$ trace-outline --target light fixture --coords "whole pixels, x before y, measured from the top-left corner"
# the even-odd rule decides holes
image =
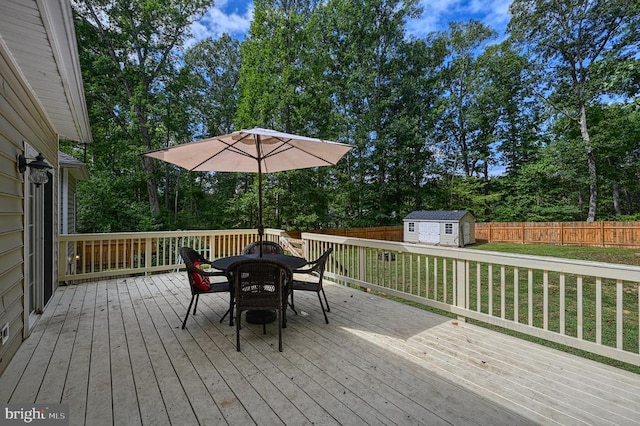
[[[29,180],[38,187],[42,184],[46,184],[48,181],[48,174],[47,170],[53,168],[45,160],[41,152],[32,161],[28,162],[26,158],[21,153],[18,157],[18,168],[21,173],[24,173],[28,166],[30,170]]]

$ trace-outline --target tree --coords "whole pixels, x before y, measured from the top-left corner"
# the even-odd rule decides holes
[[[193,132],[204,137],[230,133],[234,130],[234,122],[238,107],[239,91],[239,72],[241,65],[240,42],[236,39],[232,39],[228,34],[224,34],[217,40],[209,38],[198,42],[187,50],[184,56],[184,68],[192,75],[191,83],[183,89],[188,100],[188,107],[191,114],[191,123],[199,127]]]
[[[583,148],[586,152],[589,181],[589,208],[586,221],[595,221],[598,192],[596,158],[587,120],[587,109],[589,104],[598,100],[600,96],[606,95],[604,80],[606,73],[597,65],[606,60],[617,60],[629,54],[626,43],[631,40],[637,40],[637,32],[633,33],[638,24],[640,3],[634,1],[622,0],[599,1],[585,0],[514,0],[510,7],[512,17],[507,29],[513,40],[518,42],[540,68],[540,84],[538,94],[556,113],[566,116],[579,126]]]
[[[449,156],[456,158],[455,166],[460,168],[465,177],[470,177],[476,175],[478,162],[487,163],[486,150],[478,139],[480,134],[480,124],[477,119],[490,112],[482,109],[479,103],[479,97],[482,86],[490,84],[479,79],[480,65],[478,57],[489,41],[493,40],[498,35],[495,31],[478,21],[471,20],[467,22],[454,22],[449,24],[449,29],[440,35],[447,48],[448,55],[446,60],[446,64],[440,75],[440,82],[443,86],[443,110],[441,119],[438,125],[438,138],[441,146]],[[496,122],[495,118],[491,121]]]
[[[489,183],[489,167],[503,167],[506,174],[515,173],[525,164],[536,158],[539,142],[536,132],[541,121],[539,108],[535,99],[530,81],[526,78],[528,65],[526,58],[516,52],[508,41],[489,46],[479,55],[477,77],[479,81],[476,106],[473,110],[473,120],[478,126],[478,150],[481,154],[479,163],[482,167],[482,174],[485,182]]]
[[[394,223],[406,212],[422,205],[432,153],[428,141],[437,94],[436,86],[433,81],[434,71],[442,60],[441,50],[431,49],[425,41],[408,39],[405,32],[405,20],[420,13],[416,2],[373,0],[332,0],[323,5],[319,30],[316,36],[326,58],[325,78],[332,90],[331,98],[334,124],[346,142],[355,145],[349,162],[342,163],[350,180],[343,185],[345,219],[355,226]]]
[[[162,95],[164,87],[177,77],[178,50],[188,34],[190,24],[202,14],[210,2],[205,0],[79,0],[74,4],[78,42],[92,125],[98,154],[109,152],[112,159],[102,165],[106,168],[113,168],[116,173],[122,168],[127,168],[129,173],[134,173],[141,168],[147,174],[136,181],[146,183],[146,191],[151,212],[156,217],[160,212],[155,161],[147,157],[138,157],[140,152],[158,147],[166,141],[165,125],[161,124],[166,116],[168,98]]]

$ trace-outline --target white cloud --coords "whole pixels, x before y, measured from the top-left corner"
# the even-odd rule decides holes
[[[227,1],[219,1],[207,11],[200,21],[193,23],[191,29],[192,35],[192,39],[187,42],[187,47],[210,36],[215,39],[219,38],[223,33],[227,33],[236,38],[243,39],[245,34],[248,32],[254,13],[254,6],[252,2],[246,4],[246,9],[243,13],[236,8],[231,12],[226,12]]]
[[[420,4],[423,9],[422,17],[407,22],[407,30],[409,34],[418,37],[423,37],[429,33],[435,31],[441,31],[446,30],[449,22],[458,21],[466,21],[472,18],[479,20],[492,27],[501,34],[509,20],[508,8],[513,0],[421,0]]]
[[[422,15],[418,18],[407,22],[407,30],[409,34],[419,37],[422,37],[431,32],[445,29],[442,25],[442,17],[449,11],[451,7],[458,3],[459,0],[421,0],[419,4],[423,10]]]
[[[502,32],[508,23],[510,19],[509,7],[513,0],[493,0],[489,1],[483,0],[474,0],[472,3],[472,7],[479,10],[485,16],[483,22],[491,26],[500,32]]]

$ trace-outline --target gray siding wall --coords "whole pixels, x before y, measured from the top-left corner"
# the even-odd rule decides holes
[[[77,183],[78,181],[70,170],[61,166],[59,184],[60,182],[60,191],[59,195],[60,207],[60,227],[59,229],[60,233],[66,233],[71,234],[76,232],[76,203]]]
[[[68,190],[67,209],[68,215],[67,219],[68,233],[76,233],[76,206],[75,202],[76,198],[76,191],[77,181],[74,177],[70,175],[68,185]]]
[[[49,122],[32,93],[22,79],[3,42],[0,39],[0,327],[9,324],[10,335],[9,340],[3,345],[0,340],[0,373],[2,373],[22,342],[25,335],[24,322],[23,290],[24,284],[24,183],[23,176],[17,169],[17,155],[23,153],[25,140],[42,154],[53,167],[54,183],[56,179],[57,161],[57,137]],[[54,239],[54,247],[57,242],[57,233]],[[58,276],[54,271],[54,279]]]
[[[61,223],[60,232],[64,234],[63,220],[67,225],[66,233],[71,234],[76,233],[76,204],[77,180],[69,170],[61,170],[61,180],[60,178],[61,191],[60,200],[61,204],[60,221]],[[65,260],[66,273],[70,274],[75,272],[76,263],[75,260],[75,243],[69,242],[66,247]],[[63,208],[62,203],[66,206],[66,210]]]

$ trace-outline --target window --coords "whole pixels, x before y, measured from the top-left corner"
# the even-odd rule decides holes
[[[408,232],[415,232],[415,223],[411,222],[409,222],[408,225]]]
[[[445,226],[445,234],[448,235],[452,235],[453,233],[453,224],[451,223],[446,223]]]

